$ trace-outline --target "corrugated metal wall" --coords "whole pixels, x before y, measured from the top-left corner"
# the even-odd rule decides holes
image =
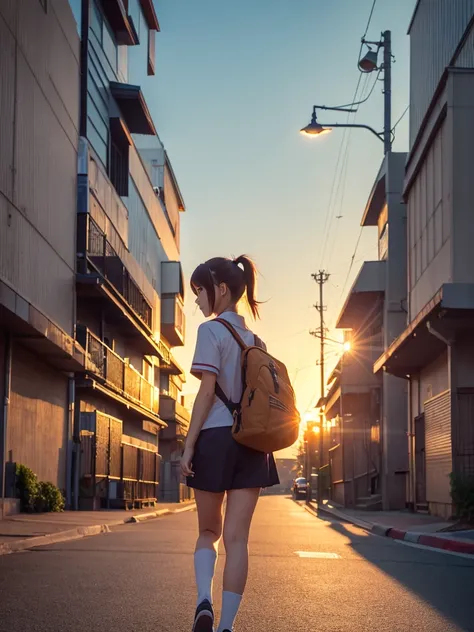
[[[445,351],[439,358],[429,365],[417,376],[413,376],[411,380],[411,401],[413,418],[424,413],[424,403],[434,397],[450,388],[448,355]]]
[[[79,92],[79,40],[68,4],[45,13],[40,3],[30,0],[12,5],[2,3],[0,10],[7,23],[0,19],[0,40],[3,46],[0,64],[1,97],[0,137],[2,142],[0,157],[0,186],[3,194],[0,198],[0,274],[17,292],[71,335],[73,328],[73,307],[75,252],[76,174]],[[17,46],[11,33],[18,35]]]
[[[426,452],[426,486],[427,502],[432,503],[451,504],[449,475],[452,471],[451,411],[451,391],[445,392],[425,402]]]
[[[474,476],[474,388],[468,389],[458,389],[456,394],[455,409],[456,418],[453,430],[453,444],[454,448],[453,452],[455,461],[454,466],[455,471],[464,476]]]
[[[421,0],[411,28],[410,37],[410,146],[411,148],[440,79],[446,67],[450,62],[474,12],[474,0]]]
[[[450,247],[448,243],[451,238],[451,217],[449,201],[450,188],[447,182],[449,158],[444,151],[448,144],[446,139],[447,127],[446,123],[441,127],[432,143],[410,190],[407,207],[408,213],[409,290],[410,294],[410,319],[413,319],[436,292],[444,282],[449,282],[453,273],[449,260]]]
[[[158,294],[161,294],[161,262],[167,260],[166,254],[145,206],[133,181],[130,177],[129,188],[128,208],[129,214],[129,249],[144,271],[146,276]]]
[[[135,147],[130,147],[129,162],[130,175],[136,190],[141,199],[142,203],[147,210],[149,216],[155,228],[155,232],[159,235],[163,250],[166,254],[165,260],[179,260],[179,243],[174,236],[163,209],[162,204],[153,189],[149,175],[139,154]]]
[[[474,68],[474,29],[471,29],[455,62],[454,66],[461,68]]]
[[[68,384],[67,377],[52,370],[16,343],[13,348],[11,402],[9,411],[7,445],[7,459],[28,466],[37,474],[40,480],[49,481],[64,489],[66,485],[67,420],[68,410],[67,402]]]

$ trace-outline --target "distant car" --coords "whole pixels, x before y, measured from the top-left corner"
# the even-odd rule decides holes
[[[306,498],[308,485],[306,478],[302,477],[299,477],[295,479],[293,486],[293,494],[295,499]]]

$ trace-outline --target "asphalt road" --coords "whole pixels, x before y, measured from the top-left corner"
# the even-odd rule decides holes
[[[291,500],[283,497],[263,497],[259,504],[251,535],[251,561],[249,582],[235,632],[341,631],[434,632],[474,631],[474,560],[414,548],[372,535],[350,525],[327,518],[315,518]],[[109,534],[12,555],[0,557],[0,632],[189,632],[195,604],[192,558],[196,526],[196,513],[190,512],[139,524],[120,527]],[[225,556],[219,558],[215,594],[216,606],[219,610],[222,568]]]

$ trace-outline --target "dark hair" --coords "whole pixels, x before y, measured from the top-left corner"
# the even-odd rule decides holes
[[[206,291],[211,309],[214,310],[215,302],[215,295],[214,286],[224,283],[229,289],[232,298],[236,303],[246,294],[246,298],[254,318],[259,318],[259,302],[255,299],[257,270],[255,265],[251,259],[244,254],[234,260],[222,257],[213,258],[198,266],[192,275],[190,283],[192,291],[197,294],[197,288],[202,288]]]

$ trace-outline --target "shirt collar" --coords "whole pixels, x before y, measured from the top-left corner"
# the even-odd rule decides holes
[[[229,312],[224,312],[218,317],[222,319],[223,319],[232,324],[239,325],[245,328],[246,326],[244,317],[240,315],[235,312],[231,312],[227,311]]]

